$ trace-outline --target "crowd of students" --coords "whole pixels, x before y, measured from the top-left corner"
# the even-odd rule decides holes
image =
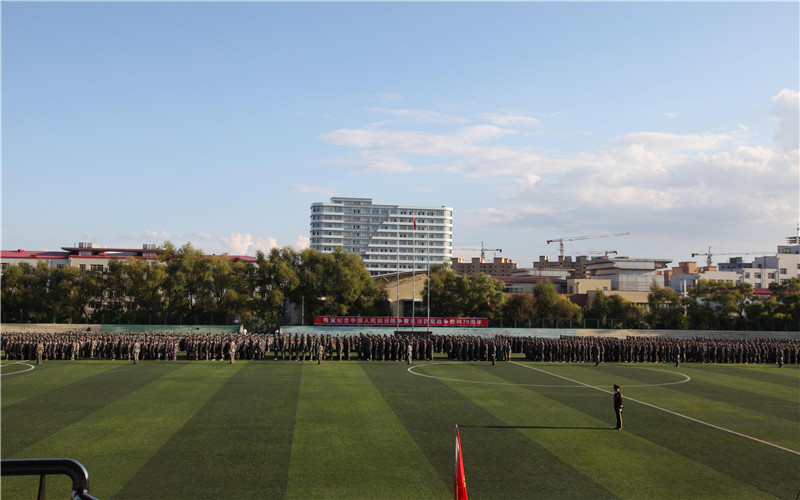
[[[538,362],[590,362],[676,363],[685,362],[708,363],[758,363],[795,364],[800,362],[800,340],[756,337],[739,339],[723,338],[631,337],[626,338],[565,336],[557,339],[540,337],[497,335],[493,337],[458,335],[379,335],[373,334],[341,335],[282,332],[243,334],[181,333],[102,333],[87,331],[68,331],[57,333],[27,333],[1,332],[1,346],[7,360],[69,360],[92,359],[121,360],[173,360],[182,359],[203,361],[222,360],[304,360],[416,361],[432,361],[436,357],[457,361],[509,361],[512,353],[523,354],[526,360]]]

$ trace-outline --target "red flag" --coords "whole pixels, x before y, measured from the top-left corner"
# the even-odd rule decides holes
[[[414,230],[418,229],[417,228],[416,216],[415,218],[414,216],[413,222],[414,226]]]
[[[455,464],[454,483],[455,500],[468,500],[465,478],[463,462],[461,448],[459,431],[457,425],[456,426]]]

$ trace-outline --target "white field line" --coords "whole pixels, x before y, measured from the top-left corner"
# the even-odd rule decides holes
[[[463,365],[464,362],[460,362],[450,363],[434,362],[421,365],[416,365],[410,366],[407,370],[408,372],[418,376],[441,380],[468,383],[492,385],[531,387],[564,388],[581,388],[586,386],[580,382],[579,385],[549,384],[525,384],[506,382],[498,382],[449,378],[425,374],[416,372],[416,368],[425,368],[434,365]],[[676,372],[669,372],[665,370],[661,370],[650,368],[650,370],[661,371],[674,375],[680,375],[685,378],[679,381],[656,384],[650,384],[628,385],[625,387],[650,387],[674,385],[685,383],[691,381],[691,377],[685,374]]]
[[[725,432],[773,447],[800,456],[800,452],[741,433],[682,414],[645,402],[627,397],[624,400],[632,401],[694,422]],[[613,394],[611,391],[577,381],[537,368],[512,361],[514,364],[550,375],[587,387],[595,389],[608,394]]]
[[[19,361],[17,362],[7,363],[2,365],[2,367],[17,365],[21,365],[26,366],[29,368],[22,370],[20,370],[8,373],[0,373],[0,375],[12,375],[20,373],[23,373],[34,369],[35,367],[33,365]]]

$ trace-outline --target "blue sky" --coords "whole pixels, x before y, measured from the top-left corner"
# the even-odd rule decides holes
[[[772,252],[788,236],[795,234],[799,218],[798,128],[800,73],[799,3],[464,3],[84,2],[2,2],[2,249],[52,250],[86,239],[107,247],[137,247],[146,242],[191,243],[209,253],[254,254],[257,249],[308,245],[310,204],[337,196],[371,197],[375,203],[453,207],[455,255],[473,257],[482,243],[527,268],[541,254],[556,258],[559,248],[547,239],[628,232],[629,236],[566,242],[567,255],[616,249],[620,255],[704,261],[690,253]]]

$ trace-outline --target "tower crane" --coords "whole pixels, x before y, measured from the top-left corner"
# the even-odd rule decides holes
[[[502,249],[488,249],[484,247],[484,243],[482,241],[481,243],[481,247],[480,248],[474,247],[463,247],[459,249],[464,250],[480,250],[480,254],[482,262],[484,259],[485,261],[485,256],[486,252],[497,252],[502,253]]]
[[[484,245],[482,240],[481,245],[481,261],[485,260],[485,252],[490,251],[502,253],[502,249],[488,249],[484,248]]]
[[[615,250],[607,250],[603,251],[593,251],[575,252],[570,255],[598,255],[603,254],[604,258],[608,258],[611,254],[618,254],[619,252]]]
[[[715,253],[712,255],[765,255],[770,253],[768,252],[731,252],[727,253]],[[708,267],[712,265],[712,256],[711,247],[709,247],[707,253],[692,253],[691,255],[692,257],[701,256],[707,256],[706,262]]]
[[[629,232],[622,233],[607,234],[597,235],[579,236],[567,238],[562,238],[547,240],[548,245],[553,242],[559,242],[560,246],[559,251],[560,256],[563,257],[565,253],[564,244],[565,241],[570,241],[600,238],[612,237],[629,235]]]

